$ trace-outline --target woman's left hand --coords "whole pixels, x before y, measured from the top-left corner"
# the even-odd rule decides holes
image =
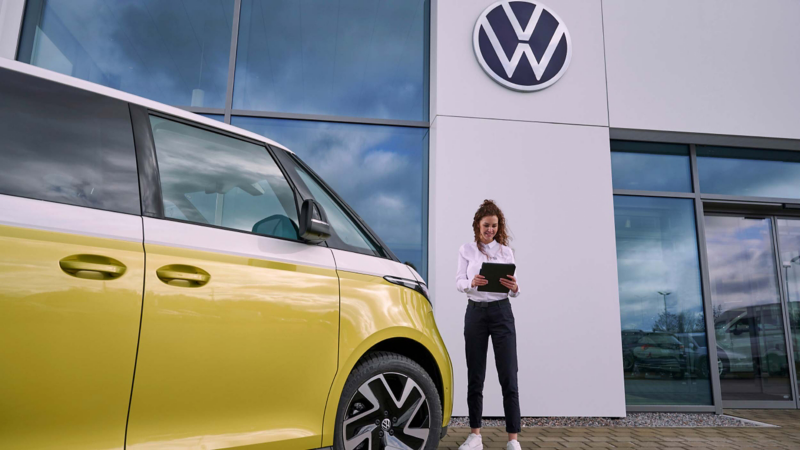
[[[517,282],[515,276],[511,275],[507,275],[508,279],[506,278],[500,278],[500,283],[511,291],[515,293],[519,292],[518,291],[518,287]]]

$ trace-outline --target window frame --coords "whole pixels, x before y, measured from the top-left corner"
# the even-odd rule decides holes
[[[137,104],[129,103],[131,114],[139,176],[139,184],[142,207],[142,216],[185,224],[212,228],[309,245],[301,238],[293,239],[256,233],[222,226],[172,218],[165,216],[157,149],[156,149],[149,117],[153,116],[235,139],[261,147],[278,167],[287,183],[293,194],[296,214],[299,219],[302,198],[295,183],[272,147],[264,142],[212,126],[169,114],[162,111],[148,108]]]

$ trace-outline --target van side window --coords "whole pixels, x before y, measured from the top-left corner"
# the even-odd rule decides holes
[[[150,116],[159,170],[165,217],[186,221],[240,230],[275,237],[298,240],[297,209],[292,190],[280,169],[265,147],[155,116]]]
[[[125,102],[54,82],[0,68],[0,194],[4,194],[132,214],[140,214],[140,204],[136,157],[128,106]]]
[[[295,164],[293,167],[302,181],[308,188],[315,200],[321,204],[327,216],[329,223],[336,235],[344,244],[354,247],[362,252],[366,250],[370,253],[375,253],[376,249],[369,240],[356,225],[339,206],[333,198],[302,168]],[[332,243],[332,247],[336,248],[335,243]],[[345,250],[351,250],[353,249],[343,248]]]

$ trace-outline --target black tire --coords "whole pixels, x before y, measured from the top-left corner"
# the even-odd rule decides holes
[[[442,421],[442,410],[437,389],[430,376],[419,364],[404,356],[389,352],[374,352],[365,356],[349,375],[344,387],[337,410],[334,437],[334,450],[384,450],[387,443],[400,444],[396,447],[415,450],[433,450],[438,447]]]
[[[704,379],[709,379],[710,377],[710,370],[709,363],[707,358],[705,358],[700,361],[700,366],[698,371],[701,378]]]
[[[635,362],[635,358],[632,353],[627,353],[623,355],[623,371],[626,372],[632,372]]]
[[[718,354],[718,365],[719,377],[721,378],[726,375],[730,374],[730,364],[726,356],[722,356]]]

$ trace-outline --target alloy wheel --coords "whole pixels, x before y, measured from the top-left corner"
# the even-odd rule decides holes
[[[342,427],[342,434],[346,450],[419,450],[424,449],[430,432],[430,413],[428,401],[421,387],[408,376],[398,373],[384,373],[371,378],[360,386],[348,403]]]

